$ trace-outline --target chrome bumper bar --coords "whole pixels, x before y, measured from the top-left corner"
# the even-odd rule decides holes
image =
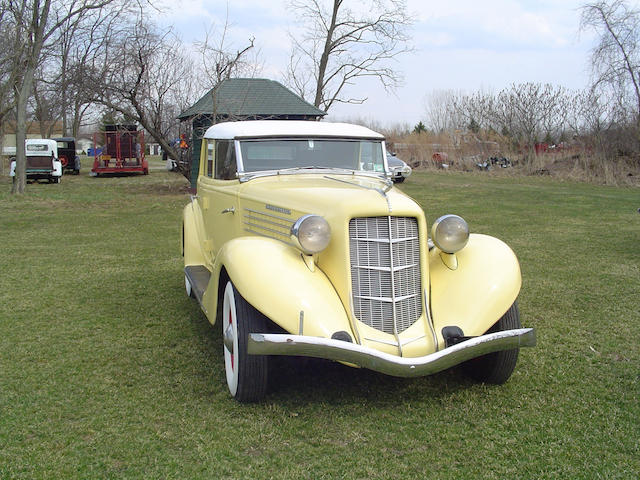
[[[475,337],[426,356],[413,358],[399,357],[349,342],[324,338],[286,334],[272,334],[250,333],[248,340],[248,353],[255,355],[282,355],[314,357],[349,363],[386,374],[401,377],[413,377],[429,375],[442,371],[470,359],[493,352],[536,345],[535,329],[524,328],[498,332]]]

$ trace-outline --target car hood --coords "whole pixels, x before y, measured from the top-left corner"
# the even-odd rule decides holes
[[[341,219],[362,216],[400,215],[405,216],[422,216],[422,209],[412,199],[394,187],[390,187],[386,181],[375,177],[326,173],[328,174],[305,174],[283,175],[255,178],[242,184],[239,193],[241,204],[248,208],[266,209],[295,217],[302,214],[317,214],[329,219]]]

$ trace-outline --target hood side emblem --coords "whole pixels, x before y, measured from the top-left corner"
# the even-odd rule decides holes
[[[291,210],[285,208],[274,206],[275,205],[266,204],[265,207],[268,210],[274,211],[280,213],[288,215],[291,215]]]

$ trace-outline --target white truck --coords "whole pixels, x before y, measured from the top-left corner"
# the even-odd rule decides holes
[[[26,163],[26,175],[28,180],[34,180],[47,179],[49,182],[60,183],[62,175],[62,165],[58,155],[58,146],[56,140],[46,139],[28,139],[25,141]],[[15,158],[11,160],[10,171],[10,176],[15,178],[16,172],[16,163]]]

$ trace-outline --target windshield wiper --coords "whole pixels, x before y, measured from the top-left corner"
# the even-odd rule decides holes
[[[331,180],[349,184],[362,188],[375,191],[381,194],[383,197],[387,198],[387,192],[389,192],[393,186],[393,182],[388,179],[379,179],[384,181],[385,185],[384,189],[373,187],[366,186],[361,184],[340,179],[327,176],[323,177]]]
[[[280,168],[276,171],[279,173],[296,172],[299,170],[334,170],[334,168],[330,167],[319,167],[315,165],[309,165],[305,167],[298,167]],[[344,169],[340,169],[338,170],[342,170]]]

